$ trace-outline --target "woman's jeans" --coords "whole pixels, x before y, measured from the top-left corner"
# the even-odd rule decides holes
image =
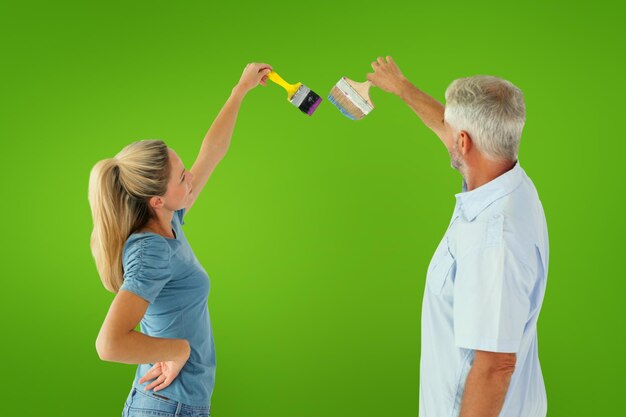
[[[210,407],[197,407],[191,406],[172,400],[149,391],[139,390],[133,386],[129,394],[124,407],[122,417],[210,417]]]

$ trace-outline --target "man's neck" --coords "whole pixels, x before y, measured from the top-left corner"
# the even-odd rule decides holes
[[[466,172],[465,179],[467,186],[467,191],[471,191],[483,185],[488,183],[512,169],[515,165],[517,161],[493,161],[485,159],[481,159],[471,166],[472,167],[466,165]]]

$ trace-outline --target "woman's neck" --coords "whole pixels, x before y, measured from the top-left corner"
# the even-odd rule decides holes
[[[173,212],[167,211],[162,212],[157,212],[155,217],[150,219],[147,223],[144,228],[146,230],[160,235],[169,238],[175,238],[175,236],[171,226],[172,216],[173,218]]]

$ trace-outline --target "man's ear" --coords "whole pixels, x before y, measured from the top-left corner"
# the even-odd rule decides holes
[[[471,137],[467,131],[462,130],[460,133],[460,144],[459,149],[462,155],[466,155],[472,150],[473,146],[473,142]]]
[[[149,199],[149,206],[153,209],[155,209],[162,208],[164,204],[164,199],[158,196],[154,196]]]

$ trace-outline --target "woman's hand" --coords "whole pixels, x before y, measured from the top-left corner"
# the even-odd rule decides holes
[[[238,83],[236,87],[238,89],[244,94],[251,90],[260,84],[264,86],[266,85],[267,78],[267,74],[271,73],[272,68],[269,64],[259,63],[251,63],[246,66]]]
[[[154,393],[168,387],[178,375],[189,358],[190,350],[188,343],[186,343],[186,349],[181,353],[180,357],[170,361],[157,362],[139,381],[140,385],[148,381],[153,381],[144,388],[147,391],[154,388]]]

